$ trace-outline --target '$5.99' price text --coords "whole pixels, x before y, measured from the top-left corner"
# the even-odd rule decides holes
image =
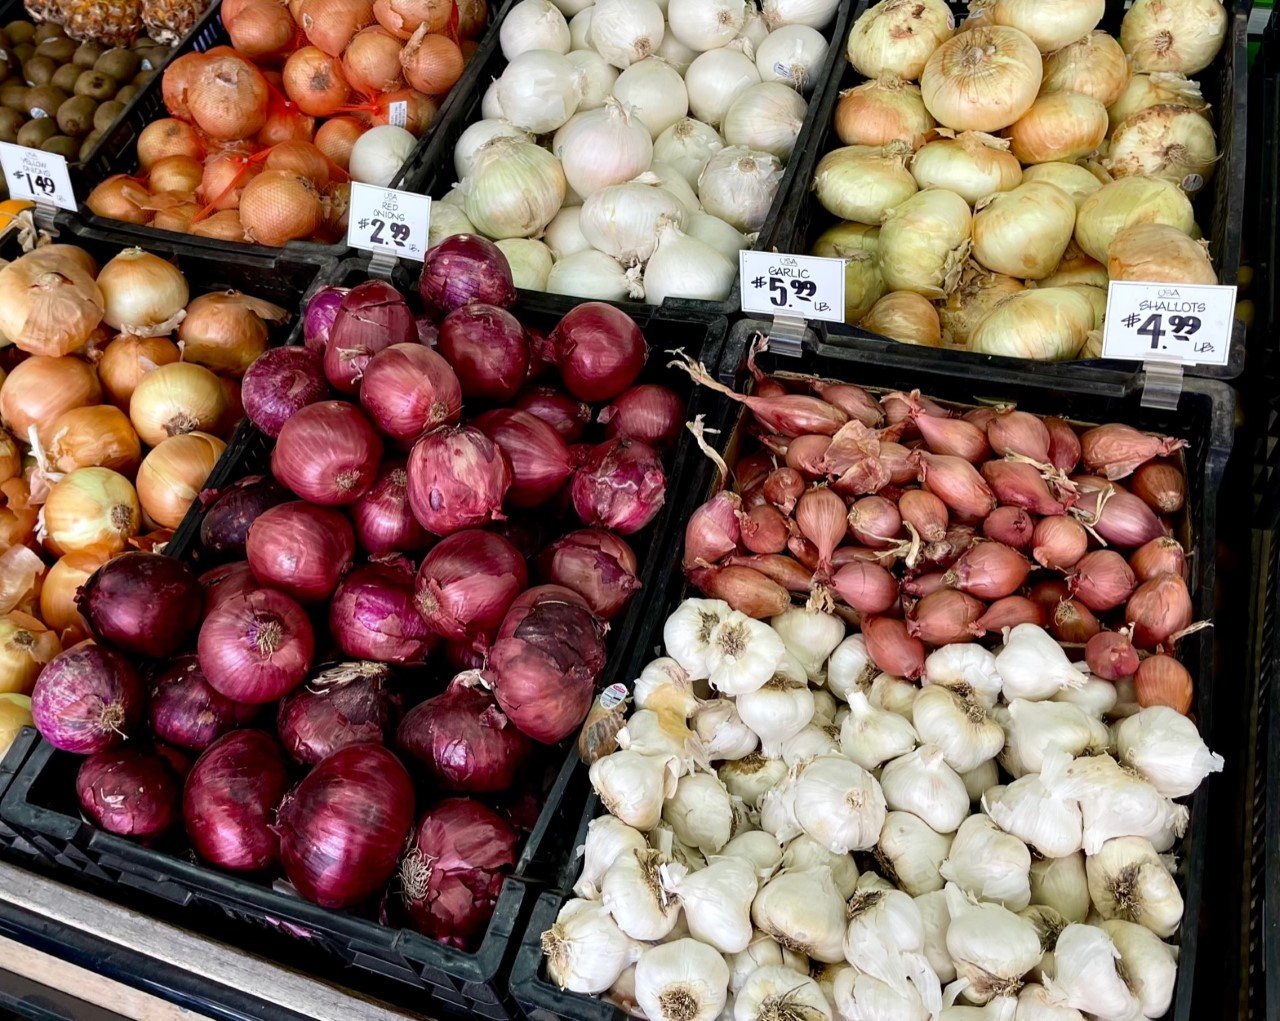
[[[814,312],[824,312],[830,309],[829,303],[821,300],[813,301],[817,291],[817,284],[811,280],[785,279],[772,276],[768,278],[758,277],[751,281],[753,287],[762,288],[767,285],[770,296],[770,303],[779,308],[785,308],[792,299],[810,303]]]

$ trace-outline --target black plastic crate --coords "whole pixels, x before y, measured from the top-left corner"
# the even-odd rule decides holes
[[[4,756],[0,760],[0,799],[8,789],[13,780],[27,760],[33,747],[41,739],[33,727],[23,727]],[[17,831],[0,819],[0,855],[7,858],[30,859],[38,856],[39,852]]]
[[[1195,203],[1198,219],[1205,228],[1220,284],[1236,284],[1244,226],[1247,159],[1248,84],[1247,29],[1251,0],[1224,0],[1229,16],[1226,38],[1219,56],[1209,68],[1195,75],[1213,112],[1220,154],[1213,181]],[[799,183],[789,192],[787,208],[775,219],[776,230],[762,247],[780,252],[806,254],[821,231],[838,221],[813,196],[811,185],[817,163],[840,143],[831,127],[840,92],[867,80],[851,66],[842,46],[834,74],[840,88],[828,89],[820,116],[823,128],[813,134],[803,165],[797,168]],[[814,322],[826,340],[862,351],[883,352],[897,343],[852,324]],[[1009,365],[1038,372],[1045,362],[946,349],[933,349],[934,359],[956,363],[984,376],[990,366]],[[1229,362],[1226,366],[1187,366],[1187,375],[1233,380],[1243,372],[1245,359],[1245,323],[1234,321]],[[1128,0],[1107,0],[1106,12],[1099,26],[1116,37]],[[1113,360],[1091,359],[1064,363],[1073,366],[1098,366],[1134,374],[1140,370],[1139,365]],[[959,22],[965,16],[968,5],[960,0],[946,0]],[[874,0],[857,0],[851,24],[873,4]]]
[[[880,390],[918,389],[927,396],[968,404],[995,400],[1041,414],[1059,415],[1080,422],[1121,421],[1188,439],[1185,461],[1189,482],[1184,541],[1190,551],[1192,597],[1198,620],[1213,616],[1218,492],[1232,444],[1235,398],[1227,384],[1189,378],[1176,413],[1141,408],[1141,390],[1127,374],[1096,372],[1090,379],[1045,381],[1042,374],[1009,367],[999,374],[980,373],[955,364],[940,364],[931,358],[932,350],[900,345],[886,358],[812,339],[801,362],[765,351],[756,360],[763,372],[802,370]],[[538,896],[511,970],[511,991],[531,1021],[621,1021],[628,1015],[602,999],[561,990],[545,978],[540,938],[569,898],[581,866],[576,850],[584,842],[587,825],[601,810],[582,766],[572,784],[586,798],[577,826],[558,834],[558,846],[543,853],[560,859],[555,887]],[[1178,873],[1186,910],[1178,933],[1180,971],[1168,1021],[1191,1021],[1195,978],[1208,833],[1210,779],[1192,796],[1188,831],[1177,851]],[[647,627],[634,648],[628,677],[635,677],[649,660],[660,653],[662,624],[668,614],[690,593],[679,566],[683,535],[679,529],[664,574],[648,597]],[[1196,680],[1195,717],[1203,733],[1212,733],[1215,637],[1212,628],[1187,638],[1180,656]],[[746,357],[751,338],[768,328],[766,323],[742,319],[733,326],[717,374],[721,381],[743,392],[748,380]],[[684,520],[714,489],[718,472],[706,463],[692,465],[682,481]],[[714,444],[723,452],[745,415],[740,405],[720,405],[720,415],[707,421],[723,431]]]
[[[792,205],[791,195],[807,190],[811,170],[805,173],[805,154],[817,147],[835,100],[839,76],[838,67],[843,61],[852,3],[841,0],[831,27],[823,33],[829,40],[829,49],[808,102],[806,118],[754,248],[763,251],[786,217]],[[415,150],[404,173],[404,188],[440,199],[457,183],[453,154],[458,139],[467,128],[481,118],[480,108],[488,83],[501,75],[506,63],[495,33],[477,54],[473,63],[480,65],[481,84],[451,110],[449,122],[426,145]],[[741,309],[737,276],[727,298],[719,302],[667,297],[660,307],[675,315],[730,316]],[[522,290],[522,298],[538,297],[551,300],[553,306],[566,311],[586,298]],[[638,319],[651,304],[631,300],[614,303]]]

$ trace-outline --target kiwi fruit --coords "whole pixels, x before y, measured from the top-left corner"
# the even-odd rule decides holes
[[[34,39],[35,25],[26,21],[13,21],[4,26],[4,31],[13,45],[30,42]]]
[[[13,41],[8,34],[3,28],[0,28],[0,48],[9,48],[13,43]]]
[[[82,72],[81,69],[72,64],[62,64],[55,72],[49,83],[68,92],[73,92],[76,83]]]
[[[82,161],[86,160],[101,137],[102,132],[95,130],[85,137],[80,144],[80,149],[78,155],[78,159]]]
[[[52,118],[61,104],[69,98],[69,94],[52,85],[42,85],[29,90],[26,98],[27,112],[33,116],[44,116]]]
[[[139,86],[130,84],[122,87],[116,94],[115,99],[123,104],[127,104],[133,100],[140,90]]]
[[[6,84],[0,88],[0,106],[26,114],[26,95],[29,89],[25,84]]]
[[[140,58],[132,51],[121,48],[114,48],[105,52],[94,65],[94,69],[109,75],[118,82],[128,82],[136,75],[140,67]]]
[[[19,145],[32,148],[40,148],[46,140],[54,136],[57,132],[57,122],[52,118],[45,117],[28,121],[19,130],[16,137]]]
[[[58,66],[52,58],[45,56],[35,55],[23,63],[23,74],[28,83],[35,87],[49,84]]]
[[[19,131],[24,121],[22,114],[17,111],[6,108],[0,108],[0,141],[12,143],[16,142]]]
[[[24,63],[34,55],[35,48],[33,44],[29,43],[16,43],[12,49],[13,54],[19,63]]]
[[[43,143],[40,148],[45,151],[55,153],[62,156],[68,160],[74,159],[79,152],[80,144],[76,139],[63,135],[54,135]]]
[[[115,79],[101,71],[95,70],[85,70],[80,73],[74,85],[74,91],[76,95],[89,97],[100,102],[113,98],[117,92],[117,83]]]
[[[131,81],[130,84],[136,85],[140,88],[144,86],[154,77],[157,72],[150,70],[144,70],[138,72]]]
[[[37,55],[49,57],[59,64],[71,61],[77,48],[77,44],[71,39],[64,37],[47,39],[38,45],[36,51]]]
[[[65,101],[58,109],[56,117],[59,129],[63,134],[76,138],[82,137],[92,131],[97,102],[88,96],[74,96]]]
[[[95,111],[93,124],[95,132],[99,133],[107,130],[115,121],[124,110],[125,104],[117,100],[110,100],[100,104]]]
[[[46,22],[36,26],[33,40],[36,45],[48,39],[53,39],[65,35],[61,26],[50,22]]]
[[[7,79],[12,76],[15,71],[21,70],[14,55],[6,49],[0,49],[0,80]]]

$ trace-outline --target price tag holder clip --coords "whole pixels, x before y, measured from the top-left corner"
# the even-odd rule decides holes
[[[403,258],[422,262],[428,246],[431,200],[429,196],[352,182],[349,203],[347,242],[351,247],[372,253],[369,270],[374,276],[389,277],[398,259]]]
[[[741,306],[745,313],[773,321],[768,333],[771,351],[798,358],[802,355],[808,320],[844,321],[845,297],[845,261],[841,259],[754,251],[741,251],[739,271]]]
[[[1167,410],[1177,410],[1183,387],[1184,371],[1181,363],[1174,361],[1148,360],[1143,363],[1143,389],[1140,403],[1142,407]]]

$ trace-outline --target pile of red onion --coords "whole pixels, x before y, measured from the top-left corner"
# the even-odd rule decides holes
[[[732,470],[733,488],[720,491],[693,513],[685,532],[684,568],[695,587],[753,617],[777,615],[799,598],[830,606],[861,627],[871,658],[882,671],[917,678],[931,647],[1000,637],[1003,629],[1027,622],[1044,627],[1096,676],[1113,681],[1132,678],[1139,703],[1191,710],[1191,676],[1174,657],[1179,639],[1197,629],[1188,584],[1187,552],[1173,533],[1174,520],[1184,508],[1187,485],[1179,454],[1186,442],[1117,423],[1082,425],[1009,407],[958,407],[902,391],[876,396],[857,386],[812,378],[768,376],[754,367],[751,394],[739,394],[713,380],[702,367],[687,361],[681,365],[695,380],[745,405],[748,440]]]

